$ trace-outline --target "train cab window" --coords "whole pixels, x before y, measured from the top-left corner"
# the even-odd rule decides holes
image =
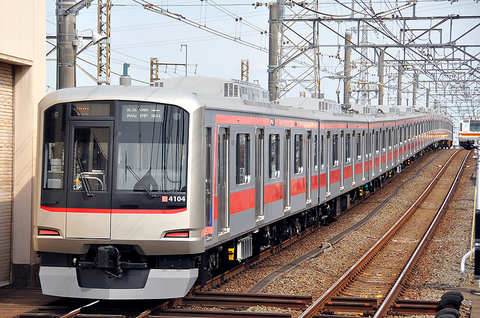
[[[345,143],[345,162],[347,163],[351,162],[351,136],[350,134],[346,134]]]
[[[361,140],[361,134],[359,133],[357,133],[356,138],[356,152],[357,160],[361,160],[362,158]]]
[[[116,189],[120,190],[140,192],[186,192],[187,172],[187,155],[189,114],[184,110],[176,106],[163,104],[136,102],[121,102],[120,107],[121,111],[117,134],[118,145],[116,162],[117,176]]]
[[[64,189],[64,178],[65,136],[65,113],[63,105],[56,105],[46,110],[44,117],[44,133],[43,156],[44,160],[43,165],[43,181],[42,183],[43,189]]]
[[[249,163],[250,159],[250,135],[245,133],[239,133],[236,137],[236,183],[237,185],[249,183],[250,181],[250,167]]]
[[[470,131],[472,132],[476,132],[480,131],[480,121],[476,121],[472,120],[470,122]]]
[[[110,128],[97,127],[74,127],[73,138],[73,160],[72,164],[74,173],[72,188],[75,191],[87,191],[88,194],[91,191],[107,191],[109,187],[107,171],[109,156],[109,152]]]
[[[332,152],[333,166],[338,166],[339,162],[338,157],[338,134],[334,134],[332,140]]]
[[[278,134],[270,134],[269,143],[269,174],[270,178],[279,178],[280,176],[280,135]]]
[[[303,135],[299,134],[296,134],[295,137],[295,174],[298,174],[303,173]]]

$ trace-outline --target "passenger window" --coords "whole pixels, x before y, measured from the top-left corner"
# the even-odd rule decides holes
[[[303,135],[299,134],[296,134],[295,137],[295,174],[298,174],[303,173]]]
[[[351,162],[351,135],[349,134],[346,135],[345,144],[345,162],[347,163]]]
[[[279,157],[280,149],[280,135],[278,134],[272,134],[270,135],[269,144],[269,174],[270,178],[279,178],[280,176],[280,164],[279,160],[280,156]]]
[[[236,181],[237,185],[249,183],[250,181],[249,161],[250,159],[250,134],[240,133],[242,134],[237,134],[236,141]]]

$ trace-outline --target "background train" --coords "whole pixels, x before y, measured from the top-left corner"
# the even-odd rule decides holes
[[[34,238],[35,248],[41,255],[40,279],[43,292],[50,295],[102,299],[154,299],[184,296],[196,281],[204,283],[216,270],[242,260],[313,225],[334,217],[347,209],[349,204],[375,188],[424,151],[436,147],[450,147],[452,139],[452,122],[440,113],[416,111],[407,107],[342,106],[331,101],[306,98],[292,98],[270,103],[267,92],[254,85],[237,81],[226,81],[214,78],[185,77],[163,81],[158,87],[110,86],[80,87],[51,92],[40,102],[37,177],[35,197]]]
[[[469,117],[471,118],[464,119],[460,121],[459,134],[459,145],[464,148],[470,150],[474,148],[475,142],[480,140],[480,119],[476,117]]]

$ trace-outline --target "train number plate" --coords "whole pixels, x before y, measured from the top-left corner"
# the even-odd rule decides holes
[[[175,203],[182,203],[186,202],[186,196],[184,195],[171,195],[167,196],[162,196],[162,202]]]

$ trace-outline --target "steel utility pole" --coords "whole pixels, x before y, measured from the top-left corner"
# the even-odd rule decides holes
[[[93,0],[83,0],[76,2],[73,0],[57,0],[57,6],[56,10],[57,20],[57,79],[56,83],[57,89],[72,87],[76,87],[76,52],[78,41],[76,31],[76,16],[80,10],[85,7],[89,7]]]
[[[268,88],[271,101],[278,99],[278,72],[276,69],[278,65],[279,43],[279,37],[278,39],[279,31],[279,23],[277,23],[277,4],[273,3],[269,6],[270,13],[269,34],[269,58],[268,77],[269,75]]]
[[[111,0],[98,0],[98,33],[102,36],[106,37],[106,40],[98,43],[97,56],[97,85],[105,84],[110,85],[111,81],[110,60],[110,49],[111,27],[110,23],[111,19],[111,9],[112,5]]]

